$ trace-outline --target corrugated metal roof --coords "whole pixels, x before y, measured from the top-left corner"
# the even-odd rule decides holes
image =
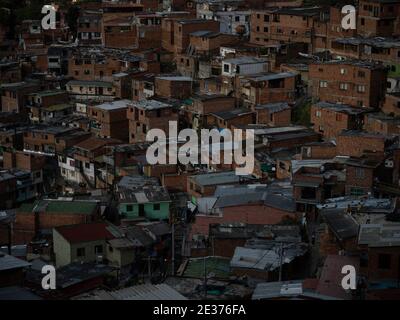
[[[263,202],[264,198],[266,195],[266,193],[262,191],[261,192],[247,191],[249,192],[242,193],[240,197],[237,197],[239,196],[234,194],[232,195],[228,195],[220,196],[217,200],[213,207],[216,208],[221,208],[233,206],[243,205],[251,203],[259,202]]]
[[[99,290],[92,293],[86,294],[77,298],[80,300],[187,300],[187,298],[182,295],[171,287],[166,284],[159,284],[157,285],[147,284],[130,287],[115,291],[108,292],[104,290]]]
[[[268,299],[285,296],[287,297],[299,295],[303,293],[302,282],[300,279],[299,281],[277,282],[262,283],[258,284],[252,296],[252,300]]]
[[[0,253],[0,271],[23,268],[25,267],[29,267],[31,264],[23,260],[4,253]]]
[[[400,246],[400,226],[398,225],[369,224],[364,224],[360,226],[358,245],[367,245],[370,247],[391,247]]]
[[[308,249],[307,245],[302,243],[272,243],[272,244],[265,242],[264,247],[270,249],[260,249],[251,247],[236,247],[235,252],[230,264],[231,268],[236,268],[255,269],[268,271],[272,271],[279,267],[281,262],[284,264],[292,262],[296,257],[304,255]],[[281,248],[283,253],[281,258]],[[262,243],[259,247],[263,247]]]
[[[122,300],[188,300],[178,292],[169,286],[165,284],[160,284],[156,285],[144,284],[146,285],[141,285],[123,289],[115,292],[111,292],[111,294],[115,299]]]

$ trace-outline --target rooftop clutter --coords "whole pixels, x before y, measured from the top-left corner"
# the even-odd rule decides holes
[[[30,299],[128,300],[145,299],[320,299],[379,299],[400,296],[398,287],[400,164],[399,138],[400,88],[399,1],[358,1],[355,30],[344,30],[340,3],[313,7],[300,1],[261,2],[213,0],[183,3],[171,2],[87,1],[60,6],[56,30],[43,30],[36,15],[12,25],[0,21],[0,264],[0,297],[26,297]],[[159,141],[167,150],[186,146],[188,128],[198,136],[205,131],[219,134],[241,132],[230,145],[219,139],[209,141],[209,149],[198,147],[204,161],[190,162],[174,161],[174,155],[166,152],[163,164],[149,161],[148,153],[156,141],[146,138],[158,128],[165,134]],[[52,264],[57,270],[57,289],[50,292],[41,288],[41,267]],[[357,274],[357,288],[349,291],[341,287],[342,266],[352,265]],[[254,132],[251,173],[236,174],[246,164],[239,158],[247,155],[248,132]],[[230,151],[237,151],[231,162],[223,161]],[[69,9],[77,13],[76,19],[65,19]],[[194,154],[195,149],[182,149],[185,156]],[[212,161],[217,154],[222,161]]]

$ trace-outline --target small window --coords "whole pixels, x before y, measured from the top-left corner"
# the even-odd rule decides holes
[[[360,93],[364,93],[366,90],[366,89],[365,85],[358,85],[357,87],[357,91]]]
[[[346,83],[340,83],[340,90],[344,90],[344,91],[348,90],[348,84]]]
[[[224,64],[224,72],[229,72],[229,64]]]
[[[365,194],[364,190],[360,188],[351,188],[350,191],[350,195],[353,196],[361,196]]]
[[[90,163],[85,162],[87,163],[85,163],[85,168],[88,169],[90,168]]]
[[[341,74],[344,75],[347,73],[347,69],[343,68],[341,68],[340,71]]]
[[[127,205],[126,208],[127,211],[129,212],[133,211],[133,205]]]
[[[264,22],[269,22],[269,15],[264,15]]]
[[[355,173],[356,177],[359,179],[363,179],[365,176],[364,172],[364,168],[358,168],[357,166]]]
[[[391,255],[389,254],[379,254],[378,259],[378,268],[381,269],[390,269],[391,265]]]
[[[264,27],[264,32],[266,33],[270,32],[269,31],[268,27]]]
[[[77,256],[80,257],[84,257],[85,255],[85,248],[78,248],[77,251]]]
[[[94,248],[95,254],[99,254],[103,253],[103,246],[101,245],[96,245]]]
[[[240,16],[236,16],[235,19],[236,22],[239,22],[240,20]]]
[[[365,72],[363,71],[358,71],[358,77],[363,78],[365,77]]]
[[[160,205],[161,204],[157,203],[153,205],[153,210],[158,211],[160,210]]]
[[[328,82],[326,81],[320,81],[320,88],[327,88],[328,84]]]
[[[319,110],[317,110],[315,114],[317,118],[318,117],[321,117],[321,111]]]

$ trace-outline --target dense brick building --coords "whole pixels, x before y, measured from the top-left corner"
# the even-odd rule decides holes
[[[400,70],[400,45],[396,38],[386,38],[380,37],[364,38],[360,37],[344,38],[343,37],[332,40],[331,51],[335,57],[344,57],[356,59],[371,60],[383,63],[388,69],[387,92],[399,92],[400,88],[399,78]]]
[[[40,86],[36,83],[22,82],[18,82],[14,83],[4,84],[0,86],[1,98],[1,112],[16,112],[27,113],[27,110],[24,108],[26,104],[27,99],[26,95],[35,91],[40,90]]]
[[[241,99],[245,105],[262,105],[270,103],[274,103],[283,101],[294,102],[296,95],[296,81],[297,77],[296,73],[284,72],[283,73],[271,74],[262,74],[254,76],[245,77],[241,79],[238,79],[237,92],[237,97]]]
[[[184,106],[185,115],[185,119],[193,128],[197,128],[202,127],[207,124],[207,117],[210,113],[214,112],[218,112],[232,110],[235,106],[235,98],[219,94],[201,94],[191,96],[189,100]]]
[[[100,11],[83,10],[78,18],[77,23],[77,36],[79,40],[79,43],[87,45],[102,45],[102,16]]]
[[[337,149],[338,155],[344,155],[356,157],[360,157],[366,152],[377,152],[383,154],[387,137],[381,134],[355,130],[347,130],[341,132],[337,137]]]
[[[163,48],[171,52],[180,53],[184,52],[190,44],[190,34],[197,31],[204,31],[219,32],[219,22],[214,20],[192,19],[164,19],[162,22],[162,44]]]
[[[132,78],[132,92],[131,97],[132,95],[132,100],[138,101],[139,100],[144,100],[151,97],[155,95],[155,77],[154,73],[143,73],[135,75]]]
[[[382,105],[382,111],[386,114],[395,116],[399,116],[400,114],[400,93],[394,93],[392,94],[386,94]]]
[[[17,230],[14,234],[14,243],[21,243],[30,242],[35,236],[39,235],[40,231],[46,229],[50,229],[58,226],[85,223],[96,221],[99,217],[100,211],[98,203],[85,201],[69,201],[47,200],[41,200],[31,204],[25,204],[20,207],[17,212],[16,217],[15,227]]]
[[[163,130],[167,135],[169,131],[169,121],[178,121],[178,115],[173,105],[156,100],[144,100],[142,101],[135,102],[128,106],[127,117],[129,121],[129,142],[132,143],[145,141],[147,132],[151,129],[156,128]]]
[[[378,133],[385,135],[389,135],[400,134],[400,119],[387,115],[380,113],[370,113],[365,116],[364,127],[365,131]]]
[[[187,98],[191,95],[193,88],[193,80],[191,77],[177,76],[156,76],[155,79],[155,95],[160,97],[169,99],[170,98],[183,99]]]
[[[291,121],[291,109],[287,102],[278,102],[274,103],[261,104],[253,106],[252,108],[256,113],[256,124],[267,124],[271,126],[285,126],[290,125]]]
[[[30,131],[25,131],[23,139],[24,146],[24,150],[32,151],[40,153],[50,154],[53,155],[57,152],[61,152],[67,147],[72,146],[72,144],[82,140],[86,138],[86,134],[82,135],[75,135],[78,131],[80,134],[81,130],[80,129],[65,127],[60,127],[52,126],[54,127],[44,126],[32,127]],[[61,138],[72,138],[64,140]]]
[[[80,80],[70,80],[66,85],[66,89],[70,96],[76,100],[81,101],[87,101],[89,100],[99,102],[112,101],[115,97],[115,88],[112,81],[102,81]]]
[[[331,159],[335,157],[336,155],[336,145],[332,142],[313,142],[311,143],[305,143],[301,148],[301,158],[302,160],[311,159]]]
[[[287,8],[273,9],[258,11],[254,11],[251,16],[251,21],[250,42],[259,45],[264,45],[272,43],[277,44],[283,42],[300,42],[307,43],[309,52],[315,51],[319,48],[324,49],[326,46],[326,24],[328,13],[317,6],[312,8]]]
[[[327,62],[310,64],[309,69],[309,76],[312,80],[312,92],[315,99],[336,103],[340,102],[352,106],[378,108],[381,100],[383,98],[386,90],[387,71],[381,64],[377,64],[360,61],[331,61]]]
[[[4,159],[3,160],[3,167],[6,169],[11,169],[15,168],[29,171],[33,172],[34,175],[36,171],[42,170],[45,165],[45,156],[21,151],[16,151],[14,152],[4,152],[3,155]]]
[[[249,109],[245,108],[240,108],[238,109],[234,109],[226,111],[214,112],[210,113],[207,119],[207,125],[213,127],[230,129],[234,127],[232,126],[237,126],[244,125],[255,122],[256,114]]]
[[[39,91],[26,95],[26,101],[27,99],[26,107],[29,111],[30,115],[30,119],[34,121],[39,122],[46,117],[45,113],[48,108],[52,106],[57,106],[61,107],[64,104],[68,104],[69,100],[68,95],[65,91],[57,90],[48,90],[46,91]]]
[[[128,124],[128,120],[126,116],[130,100],[119,100],[108,103],[104,103],[99,105],[88,106],[88,117],[92,120],[91,125],[91,130],[96,133],[96,135],[102,138],[109,138],[118,139],[122,141],[128,141],[129,131]]]
[[[210,54],[216,52],[218,52],[221,46],[226,45],[232,44],[238,41],[238,37],[233,35],[229,34],[220,33],[207,30],[202,30],[190,33],[190,46],[194,51],[195,54],[204,55]]]
[[[397,225],[371,224],[361,224],[358,240],[358,244],[360,248],[365,254],[364,261],[369,263],[362,263],[360,272],[372,281],[379,281],[381,280],[398,282],[397,281],[399,274],[400,263],[399,250],[399,244],[395,236],[399,230]]]
[[[399,19],[400,7],[400,3],[395,0],[382,1],[378,0],[361,0],[359,3],[357,25],[357,33],[362,36],[367,37],[379,36],[382,37],[391,37],[396,35],[400,35]]]
[[[344,37],[348,38],[356,36],[358,30],[354,29],[343,29],[342,24],[342,20],[345,14],[342,13],[342,7],[339,3],[338,5],[330,7],[329,12],[329,19],[327,23],[327,41],[326,45],[328,46],[325,48],[331,50],[332,44],[336,39]]]
[[[346,195],[355,196],[370,194],[373,192],[374,179],[376,176],[376,171],[381,162],[373,159],[365,158],[350,158],[346,163],[346,186],[345,191]]]
[[[340,134],[342,130],[357,129],[362,129],[364,117],[366,110],[345,105],[326,102],[319,102],[312,105],[310,114],[312,123],[315,131],[322,134],[324,138],[329,139],[336,138],[338,134]]]
[[[137,28],[134,22],[134,17],[113,17],[112,19],[104,20],[102,24],[103,28],[102,34],[104,46],[108,48],[117,48],[121,49],[123,48],[128,49],[132,49],[137,47]]]
[[[301,161],[294,166],[292,164],[292,174],[293,194],[296,201],[297,210],[301,212],[314,213],[316,204],[323,203],[327,199],[344,195],[346,179],[344,168],[342,164],[331,161],[317,160],[305,160]],[[307,163],[309,161],[312,163]]]

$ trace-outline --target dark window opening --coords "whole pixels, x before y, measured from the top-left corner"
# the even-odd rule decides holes
[[[85,255],[85,248],[78,248],[77,251],[77,256],[80,257],[84,257]]]
[[[308,187],[303,187],[301,191],[301,198],[304,199],[316,199],[316,188]]]
[[[390,269],[391,263],[391,255],[389,254],[379,254],[378,259],[378,268],[381,269]]]

